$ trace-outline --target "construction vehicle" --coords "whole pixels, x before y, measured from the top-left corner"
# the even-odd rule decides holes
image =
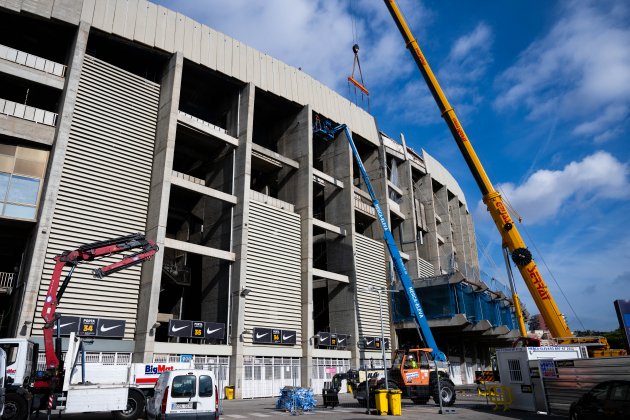
[[[448,101],[409,27],[406,22],[395,0],[384,0],[386,5],[423,77],[473,176],[482,194],[484,203],[502,237],[503,245],[521,274],[529,291],[532,296],[552,335],[561,346],[569,345],[586,346],[590,355],[595,357],[624,355],[626,350],[611,350],[605,337],[574,337],[563,316],[558,308],[538,268],[524,242],[500,194],[495,190],[452,107]],[[518,297],[513,287],[513,301],[521,335],[527,337]]]
[[[394,363],[391,369],[384,368],[384,378],[380,381],[373,381],[367,380],[358,386],[353,388],[354,396],[361,402],[368,403],[367,393],[373,394],[369,388],[399,388],[403,393],[403,397],[411,398],[414,402],[419,404],[428,402],[429,396],[434,396],[437,404],[438,396],[442,396],[442,404],[446,406],[454,405],[455,399],[454,384],[448,376],[448,363],[445,354],[439,350],[413,285],[381,207],[372,186],[371,182],[347,125],[343,124],[336,125],[329,120],[317,115],[313,128],[314,135],[328,141],[334,141],[337,135],[343,131],[350,146],[369,194],[378,219],[383,230],[384,239],[393,262],[394,269],[401,284],[417,326],[419,335],[428,348],[409,350],[397,350]],[[406,368],[405,360],[415,355],[416,360],[427,362],[418,364],[412,368]],[[429,360],[429,355],[432,362],[436,369],[432,369]]]
[[[9,354],[10,364],[6,367],[7,385],[4,420],[24,420],[34,411],[55,409],[67,413],[98,412],[112,412],[115,418],[129,420],[137,419],[144,410],[146,397],[151,394],[154,385],[162,372],[177,369],[187,369],[194,367],[190,363],[148,364],[140,363],[116,365],[99,363],[85,363],[85,340],[71,332],[64,361],[62,362],[62,341],[58,326],[61,316],[56,310],[77,266],[82,263],[89,262],[123,252],[122,259],[104,267],[93,270],[93,275],[99,279],[129,267],[151,259],[159,249],[154,242],[146,239],[143,234],[138,233],[109,240],[83,245],[73,251],[65,252],[54,257],[55,265],[42,310],[46,367],[45,371],[37,371],[38,345],[24,338],[0,339],[0,347]],[[70,269],[61,283],[61,276],[66,266]],[[55,325],[58,337],[54,337]]]

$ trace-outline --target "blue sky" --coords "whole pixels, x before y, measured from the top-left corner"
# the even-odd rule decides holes
[[[619,1],[469,1],[407,0],[399,2],[434,72],[455,109],[492,182],[524,219],[519,227],[540,268],[561,310],[567,315],[571,329],[615,329],[618,325],[612,302],[616,299],[630,299],[630,189],[629,185],[630,137],[630,3]],[[481,202],[481,195],[440,115],[383,2],[376,0],[207,0],[189,1],[159,0],[160,4],[189,16],[308,73],[346,97],[350,94],[346,79],[352,69],[352,44],[358,41],[365,82],[371,93],[371,113],[376,116],[380,129],[396,139],[402,131],[410,147],[427,150],[451,172],[464,190],[477,232],[480,261],[483,271],[504,281],[506,277],[500,250],[500,237]],[[517,288],[531,313],[538,312],[517,272]],[[581,321],[577,320],[554,281],[559,284]]]

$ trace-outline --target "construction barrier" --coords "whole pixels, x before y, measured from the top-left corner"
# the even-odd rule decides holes
[[[492,385],[488,387],[487,396],[489,402],[495,404],[494,410],[498,410],[501,405],[503,407],[503,411],[508,411],[512,402],[512,392],[511,388],[503,385]]]

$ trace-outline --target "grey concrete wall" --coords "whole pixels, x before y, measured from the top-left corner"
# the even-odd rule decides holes
[[[26,270],[25,286],[22,300],[22,309],[16,325],[11,328],[15,331],[30,336],[30,327],[21,329],[21,326],[32,322],[35,315],[38,292],[42,276],[50,230],[57,196],[59,189],[63,165],[65,158],[74,108],[90,29],[90,25],[82,21],[77,30],[71,50],[71,57],[67,71],[64,90],[60,101],[61,105],[56,129],[54,145],[50,156],[39,214],[39,220],[35,230],[36,234],[32,249],[27,251],[26,255],[33,255]]]
[[[172,168],[177,126],[177,119],[183,63],[183,56],[178,52],[172,56],[162,76],[154,153],[146,231],[147,238],[155,241],[163,252],[158,252],[152,260],[144,263],[142,270],[138,303],[138,321],[135,335],[136,347],[134,354],[134,362],[153,362],[154,332],[153,325],[157,322],[157,318],[164,253],[164,245],[171,185],[170,180],[170,175]]]

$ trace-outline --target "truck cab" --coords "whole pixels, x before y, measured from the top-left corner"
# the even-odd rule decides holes
[[[219,392],[214,372],[207,370],[171,370],[161,374],[154,388],[154,395],[147,400],[146,410],[148,418],[152,420],[173,418],[182,419],[219,419]]]
[[[34,378],[36,368],[38,349],[38,345],[31,341],[23,338],[11,338],[9,339],[0,339],[0,347],[6,355],[6,384],[16,386],[28,386]]]

